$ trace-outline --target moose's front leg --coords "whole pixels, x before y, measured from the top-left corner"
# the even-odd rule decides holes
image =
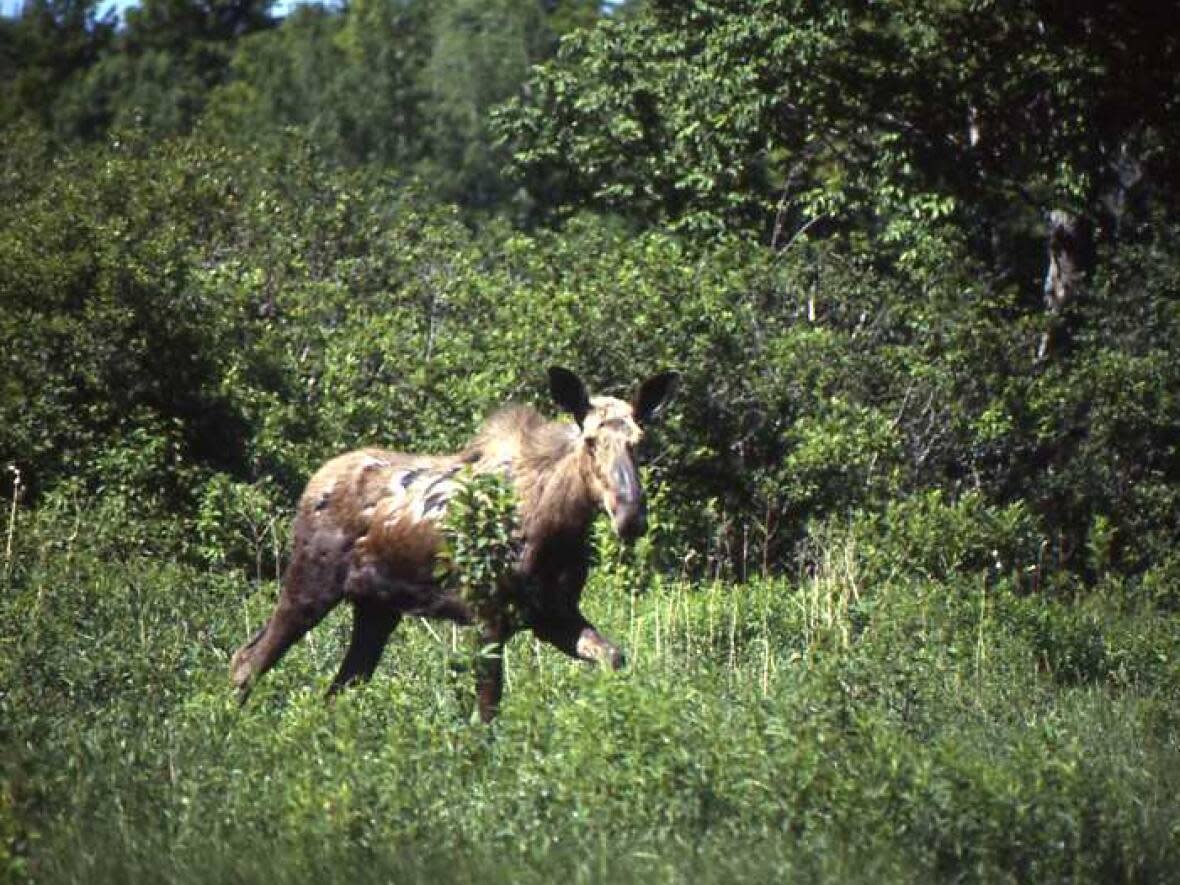
[[[622,651],[610,640],[599,633],[595,627],[587,622],[579,633],[575,648],[577,657],[583,660],[602,663],[614,670],[620,670],[625,665],[625,657]]]
[[[563,612],[545,612],[535,620],[532,631],[540,639],[554,646],[572,657],[589,662],[600,662],[618,671],[625,663],[623,652],[611,641],[605,637],[576,609]]]
[[[503,692],[503,660],[504,648],[507,636],[503,630],[485,629],[480,633],[480,647],[475,665],[476,679],[477,702],[480,719],[485,725],[489,723],[496,717]]]

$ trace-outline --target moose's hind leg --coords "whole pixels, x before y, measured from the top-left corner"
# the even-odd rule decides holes
[[[254,683],[280,660],[287,650],[323,619],[338,602],[341,596],[337,595],[333,597],[320,597],[309,601],[293,603],[285,597],[281,599],[275,611],[257,636],[235,653],[231,665],[231,678],[240,702],[245,702]]]
[[[311,544],[298,548],[285,576],[277,605],[269,620],[254,638],[236,651],[231,662],[231,680],[241,703],[245,701],[254,683],[281,659],[288,649],[327,615],[343,597],[343,579],[339,555],[333,557],[328,550],[315,550]]]
[[[353,603],[353,620],[351,640],[340,668],[329,689],[329,695],[333,695],[351,683],[368,681],[372,676],[385,648],[390,635],[401,619],[401,615],[389,606],[369,600],[359,600]]]

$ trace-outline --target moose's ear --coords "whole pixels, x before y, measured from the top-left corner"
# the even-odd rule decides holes
[[[633,400],[632,407],[636,420],[641,424],[647,423],[656,418],[674,395],[679,385],[680,375],[674,371],[666,371],[649,378],[641,384]]]
[[[548,370],[550,391],[554,402],[564,410],[571,413],[580,427],[590,408],[590,398],[586,387],[578,376],[565,368],[554,366]]]

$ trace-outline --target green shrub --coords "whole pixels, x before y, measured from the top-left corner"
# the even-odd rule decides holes
[[[519,562],[521,540],[515,493],[509,481],[499,474],[460,475],[458,488],[450,500],[440,526],[444,540],[436,562],[436,575],[443,584],[455,590],[473,613],[479,626],[496,633],[506,630],[514,630],[527,623],[535,601],[535,590],[514,580],[514,572]]]

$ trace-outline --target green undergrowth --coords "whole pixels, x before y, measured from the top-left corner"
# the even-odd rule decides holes
[[[983,571],[934,579],[911,574],[869,584],[866,547],[843,537],[804,574],[738,583],[645,575],[611,553],[595,572],[585,598],[587,615],[628,649],[629,667],[618,674],[577,664],[521,635],[507,646],[507,693],[501,716],[490,729],[471,723],[473,639],[445,624],[404,623],[372,683],[326,704],[322,697],[346,643],[350,614],[338,609],[263,680],[244,709],[232,702],[227,676],[228,656],[269,614],[276,582],[147,553],[123,551],[31,529],[17,538],[0,600],[0,872],[16,882],[439,882],[1026,881],[1163,882],[1180,866],[1180,618],[1126,593],[1111,592],[1068,603],[1016,591]]]

